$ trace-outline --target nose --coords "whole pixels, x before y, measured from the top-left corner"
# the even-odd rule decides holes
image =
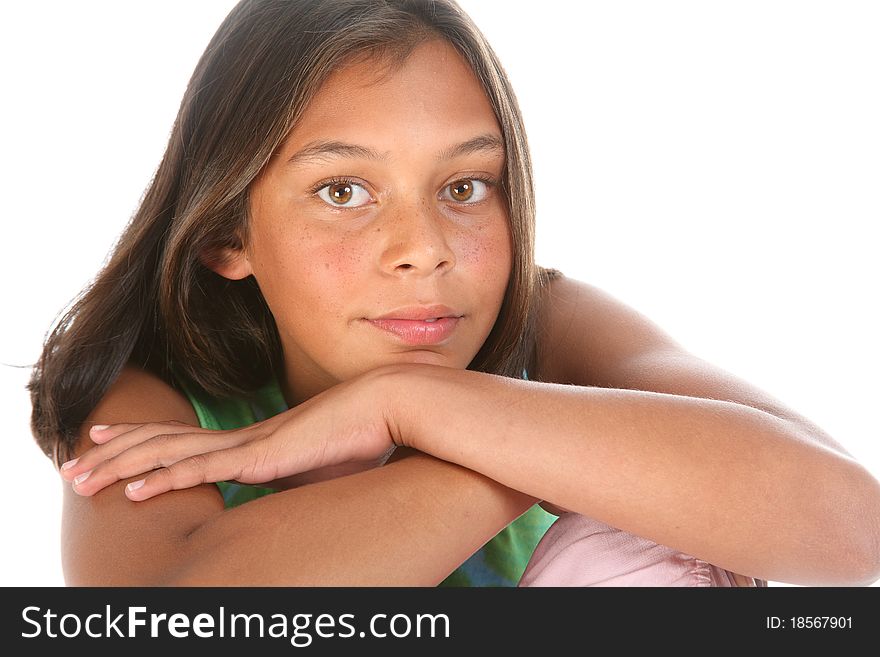
[[[455,265],[455,256],[450,244],[452,226],[450,221],[429,201],[423,200],[408,205],[390,213],[383,229],[387,236],[381,258],[382,270],[391,274],[422,275],[427,276],[439,271],[444,272],[452,269]]]

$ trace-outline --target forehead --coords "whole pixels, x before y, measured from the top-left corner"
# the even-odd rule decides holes
[[[331,74],[310,102],[288,141],[291,148],[315,139],[327,138],[348,140],[357,143],[403,140],[413,146],[439,138],[450,141],[462,136],[469,138],[475,134],[488,133],[501,134],[496,117],[485,91],[468,64],[455,48],[440,39],[418,45],[402,63],[379,57],[359,59]]]

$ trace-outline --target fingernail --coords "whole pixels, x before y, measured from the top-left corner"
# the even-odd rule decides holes
[[[77,458],[70,460],[62,464],[60,469],[63,471],[68,469],[72,467],[78,462],[78,458]]]
[[[137,481],[129,483],[126,487],[127,492],[131,493],[142,487],[145,482],[145,478]]]
[[[93,425],[90,429],[90,433],[103,431],[103,430],[107,429],[111,425]]]
[[[81,474],[74,478],[73,483],[74,485],[78,485],[84,482],[90,475],[92,471],[91,470]]]

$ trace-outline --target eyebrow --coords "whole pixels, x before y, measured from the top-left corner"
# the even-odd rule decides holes
[[[288,160],[288,164],[294,165],[308,161],[317,161],[335,158],[364,159],[374,161],[388,160],[389,153],[383,153],[367,147],[333,140],[317,140],[308,144],[293,155]],[[500,137],[492,134],[483,134],[438,152],[437,161],[447,160],[466,155],[482,152],[504,154],[505,150],[503,142]]]

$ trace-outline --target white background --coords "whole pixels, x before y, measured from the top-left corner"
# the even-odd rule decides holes
[[[825,429],[878,477],[880,472],[875,413],[880,369],[876,224],[880,218],[880,10],[874,2],[751,1],[729,2],[552,2],[462,0],[501,56],[519,96],[531,140],[538,186],[538,262],[604,288],[644,313],[695,353],[760,386]],[[37,357],[44,334],[60,310],[98,270],[157,166],[182,94],[196,60],[233,2],[221,1],[81,2],[16,3],[5,8],[0,30],[3,251],[0,259],[3,307],[0,338],[0,401],[4,422],[4,537],[0,544],[2,585],[60,585],[60,479],[30,438],[26,369]]]

